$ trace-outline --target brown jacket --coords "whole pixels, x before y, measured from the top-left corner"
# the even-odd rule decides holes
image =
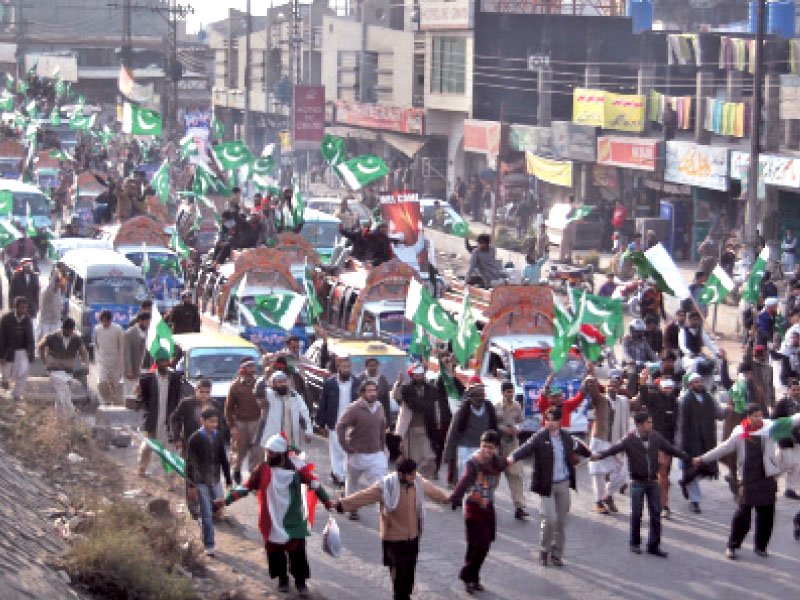
[[[381,509],[380,536],[383,541],[406,541],[416,539],[419,535],[419,521],[416,505],[416,488],[401,485],[398,504],[395,510],[390,512]],[[341,499],[341,504],[344,511],[350,512],[362,507],[376,503],[382,502],[382,482],[378,481],[367,488],[350,496]],[[441,504],[446,504],[449,500],[448,494],[425,479],[421,477],[426,498]]]
[[[261,407],[255,393],[255,379],[246,379],[242,377],[237,377],[231,385],[225,404],[224,415],[226,422],[232,426],[238,421],[258,421],[261,417]]]
[[[371,410],[366,400],[360,398],[347,406],[336,424],[336,432],[342,448],[349,454],[358,453],[368,454],[382,451],[385,446],[385,440],[386,420],[383,408],[380,403],[376,401],[373,407],[375,411]]]

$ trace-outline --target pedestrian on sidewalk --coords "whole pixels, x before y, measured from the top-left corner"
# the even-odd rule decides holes
[[[256,363],[252,358],[246,357],[241,360],[238,374],[231,384],[225,404],[224,417],[230,428],[232,445],[231,454],[234,481],[239,485],[242,480],[242,469],[245,458],[248,458],[249,469],[251,473],[263,459],[263,451],[258,442],[257,435],[262,416],[261,406],[255,394],[256,373]]]
[[[780,471],[776,453],[776,437],[781,438],[772,427],[777,422],[764,418],[761,405],[753,403],[747,405],[745,419],[736,427],[728,438],[713,449],[692,460],[695,467],[711,464],[728,454],[735,452],[741,485],[737,509],[732,519],[730,533],[725,554],[730,559],[737,558],[736,553],[750,529],[753,508],[756,514],[754,548],[755,554],[764,558],[768,557],[767,547],[770,540],[774,521],[777,486],[776,477]],[[787,418],[786,435],[791,436],[791,429],[800,425],[800,413]]]
[[[636,428],[635,432],[628,433],[624,438],[604,451],[592,454],[591,460],[596,462],[623,452],[626,454],[631,478],[631,516],[630,551],[637,554],[641,553],[641,538],[640,529],[645,497],[647,501],[650,524],[647,545],[647,553],[666,559],[667,553],[660,549],[661,531],[661,509],[657,479],[659,471],[659,454],[664,453],[688,461],[692,458],[674,446],[657,432],[653,430],[653,417],[645,411],[639,411],[634,417]]]
[[[548,560],[555,566],[563,566],[566,522],[570,506],[569,489],[576,489],[575,465],[579,462],[578,454],[588,458],[592,455],[588,447],[561,428],[561,408],[553,406],[547,409],[544,414],[544,429],[532,436],[507,459],[509,465],[529,457],[533,458],[533,467],[531,483],[531,490],[541,496],[541,526],[540,563],[544,566],[548,566]]]
[[[386,475],[366,489],[344,497],[336,503],[336,511],[352,513],[369,504],[380,503],[380,533],[383,551],[383,564],[388,567],[393,587],[393,600],[410,600],[413,591],[420,539],[424,528],[425,512],[425,502],[429,499],[440,504],[449,504],[449,495],[418,474],[415,461],[403,458],[397,465],[397,472]]]
[[[143,374],[140,380],[139,389],[139,402],[144,408],[144,413],[142,429],[145,437],[157,440],[162,446],[166,447],[170,439],[169,428],[169,418],[179,403],[181,386],[181,376],[170,368],[170,355],[166,349],[160,348],[155,352],[156,371]],[[147,477],[147,470],[153,450],[144,438],[140,447],[138,463],[138,476]],[[172,485],[172,477],[167,475],[168,484]]]
[[[324,488],[303,469],[298,467],[288,453],[289,448],[285,439],[277,434],[268,440],[266,446],[266,460],[253,470],[245,484],[227,492],[226,501],[228,505],[254,491],[258,492],[259,508],[258,526],[265,543],[270,578],[278,580],[278,591],[286,594],[289,590],[289,572],[294,579],[296,588],[301,598],[308,595],[307,581],[311,575],[306,552],[306,539],[310,534],[308,519],[303,502],[297,501],[302,495],[301,485],[305,484],[313,491],[329,511],[334,506]]]
[[[135,391],[140,380],[146,352],[146,338],[151,319],[151,313],[145,312],[139,312],[133,322],[125,332],[123,344],[123,373],[124,377],[123,384],[125,398],[137,395]]]
[[[518,437],[522,429],[522,424],[524,419],[521,406],[514,398],[514,384],[510,382],[502,382],[501,387],[502,399],[494,406],[497,417],[497,426],[501,439],[501,445],[500,456],[504,461],[519,447]],[[516,464],[507,467],[504,473],[508,483],[515,509],[514,518],[523,522],[529,514],[525,509],[525,504],[522,473],[522,463]]]
[[[331,478],[335,486],[343,487],[345,482],[346,468],[346,456],[336,433],[336,423],[348,404],[356,400],[358,396],[358,389],[354,378],[351,373],[351,360],[349,356],[343,354],[335,358],[336,374],[325,380],[320,396],[318,409],[315,417],[318,426],[322,428],[327,432],[331,467]]]
[[[351,496],[358,490],[360,480],[363,474],[369,485],[379,480],[385,475],[388,469],[386,446],[386,435],[387,423],[383,408],[377,400],[377,384],[368,381],[361,384],[359,391],[359,399],[348,405],[336,423],[336,435],[346,454],[346,471],[345,494]],[[352,510],[349,515],[351,520],[358,520],[358,513]]]
[[[224,505],[224,495],[220,482],[220,470],[224,476],[227,486],[231,487],[231,474],[222,434],[218,431],[219,423],[219,414],[216,408],[206,407],[201,414],[202,426],[193,432],[188,439],[186,455],[186,470],[188,490],[187,497],[199,506],[202,533],[205,555],[214,557],[215,553],[215,545],[213,519],[214,510]]]
[[[113,321],[113,313],[108,309],[101,311],[99,318],[99,324],[94,327],[94,346],[95,358],[98,368],[98,392],[103,404],[119,405],[123,403],[123,386],[121,382],[123,374],[124,352],[124,333],[121,327]]]
[[[479,449],[470,456],[466,463],[462,474],[450,497],[450,501],[454,510],[463,502],[467,546],[464,564],[458,577],[464,582],[467,593],[471,594],[486,589],[480,582],[480,571],[496,534],[496,518],[494,506],[494,493],[499,482],[500,475],[510,463],[503,461],[499,456],[501,440],[496,430],[487,430],[481,436]]]
[[[3,388],[8,390],[13,380],[13,397],[15,401],[19,401],[25,393],[30,365],[35,359],[34,350],[35,345],[33,323],[28,313],[29,302],[26,298],[19,296],[14,299],[14,310],[7,313],[0,318],[0,361],[2,362]]]
[[[58,419],[72,418],[75,414],[75,408],[72,402],[70,387],[76,359],[80,357],[82,368],[88,369],[88,353],[79,334],[75,333],[75,321],[71,318],[66,318],[63,323],[61,331],[48,334],[41,339],[38,345],[39,355],[46,367],[55,391],[55,412]]]

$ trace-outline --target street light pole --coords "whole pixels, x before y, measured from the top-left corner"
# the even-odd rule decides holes
[[[763,102],[762,87],[764,76],[764,68],[763,49],[765,30],[766,0],[758,0],[758,6],[756,22],[755,66],[753,81],[753,94],[750,142],[750,160],[747,179],[748,184],[745,219],[745,262],[751,265],[758,253],[757,245],[758,241],[757,230],[759,218],[758,196],[759,180],[759,164],[762,109]]]
[[[251,66],[250,68],[251,52],[252,18],[251,9],[251,0],[247,0],[246,7],[246,29],[245,52],[244,79],[244,107],[243,130],[242,137],[246,145],[250,142],[251,136]]]

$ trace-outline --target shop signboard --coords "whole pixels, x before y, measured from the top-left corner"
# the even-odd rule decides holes
[[[765,184],[776,186],[792,188],[800,188],[800,159],[792,157],[773,155],[759,155],[760,169],[760,176]]]
[[[580,88],[576,88],[573,93],[573,123],[597,127],[603,127],[604,123],[605,92],[601,90],[597,90]]]
[[[496,157],[499,152],[501,137],[501,124],[498,122],[467,119],[464,122],[464,152],[470,152],[484,154],[491,157]]]
[[[549,127],[518,125],[509,125],[509,144],[511,149],[522,152],[528,151],[541,156],[547,156],[553,154],[553,130]]]
[[[474,0],[424,0],[419,3],[419,16],[420,30],[460,30],[473,28]]]
[[[644,139],[606,136],[597,139],[597,164],[621,167],[653,172],[657,170],[660,154],[661,141]]]
[[[526,151],[527,172],[538,179],[552,184],[558,186],[571,188],[573,185],[573,163],[570,161],[562,161],[550,159],[538,156]]]
[[[643,95],[633,94],[616,94],[600,90],[580,88],[575,88],[573,95],[573,123],[622,131],[635,132],[640,132],[644,130],[645,109],[645,99]]]
[[[403,133],[420,135],[424,135],[424,109],[406,108],[346,101],[336,101],[336,122],[356,126]]]
[[[587,162],[596,162],[596,128],[592,126],[581,125],[566,121],[553,121],[552,125],[553,153],[556,158],[577,160]]]
[[[666,143],[666,160],[664,176],[665,181],[722,191],[728,191],[728,163],[729,149],[720,147],[700,145],[690,142],[672,140]]]
[[[323,137],[325,125],[325,87],[320,85],[296,85],[293,89],[293,141],[295,150],[311,150],[318,149]]]

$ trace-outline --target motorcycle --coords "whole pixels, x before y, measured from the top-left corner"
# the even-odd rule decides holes
[[[635,318],[641,316],[641,300],[644,287],[641,280],[635,279],[618,287],[611,298],[621,299],[629,315]]]
[[[550,270],[548,274],[548,281],[553,289],[566,294],[568,287],[585,290],[590,293],[594,293],[594,267],[590,265],[580,267],[556,263],[550,265]]]

